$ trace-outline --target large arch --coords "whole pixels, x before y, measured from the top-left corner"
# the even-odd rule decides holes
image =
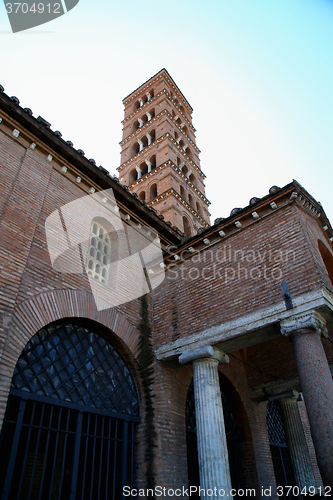
[[[5,322],[4,335],[4,341],[1,354],[0,363],[1,388],[0,419],[1,427],[6,407],[12,378],[16,364],[25,346],[34,335],[46,325],[65,318],[86,318],[97,322],[112,332],[114,345],[121,353],[136,380],[140,379],[138,366],[136,360],[138,352],[139,332],[127,319],[121,312],[114,308],[98,311],[92,294],[86,291],[68,290],[53,290],[53,291],[37,295],[21,303],[15,311],[12,317],[8,317]],[[139,385],[139,398],[141,393]]]
[[[0,438],[0,453],[8,459],[0,479],[3,500],[46,498],[50,499],[57,498],[93,500],[107,497],[111,500],[118,500],[125,485],[133,486],[134,470],[134,433],[136,422],[139,422],[139,403],[135,382],[127,365],[112,343],[112,336],[108,329],[90,320],[79,318],[67,318],[47,325],[36,333],[25,346],[14,371],[4,424]]]

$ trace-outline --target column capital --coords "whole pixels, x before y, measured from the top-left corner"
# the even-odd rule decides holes
[[[321,314],[314,310],[304,314],[292,316],[280,322],[281,333],[286,337],[288,337],[296,333],[307,333],[316,332],[326,337],[328,336],[326,325],[326,321],[321,315]]]
[[[225,364],[229,363],[229,358],[226,353],[209,345],[189,352],[182,353],[179,357],[179,363],[184,364],[195,361],[201,359],[215,359],[220,363]]]

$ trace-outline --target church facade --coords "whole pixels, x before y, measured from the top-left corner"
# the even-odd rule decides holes
[[[322,207],[296,180],[281,188],[273,185],[264,198],[250,198],[249,205],[211,223],[192,119],[192,108],[165,68],[125,98],[119,177],[113,176],[50,127],[49,123],[0,89],[0,192],[1,227],[0,256],[1,372],[0,387],[1,455],[8,457],[0,478],[2,499],[112,499],[144,497],[212,498],[252,496],[256,498],[304,496],[310,493],[333,495],[333,348],[332,344],[333,278],[333,231]]]

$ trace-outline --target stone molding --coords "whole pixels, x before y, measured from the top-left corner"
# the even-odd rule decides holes
[[[280,322],[281,332],[285,337],[298,333],[308,333],[315,332],[320,334],[327,338],[328,334],[325,319],[315,310],[308,313],[301,315],[290,317]]]
[[[291,399],[298,401],[302,400],[301,394],[297,391],[295,389],[291,389],[291,390],[276,394],[273,395],[268,398],[268,400],[272,402],[275,401],[281,401]]]
[[[180,364],[184,364],[202,359],[213,359],[217,360],[220,364],[225,364],[229,363],[229,357],[222,351],[213,347],[208,345],[199,349],[194,350],[190,352],[186,352],[181,354],[178,359]]]

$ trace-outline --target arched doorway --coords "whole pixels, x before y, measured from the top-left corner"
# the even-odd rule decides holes
[[[238,490],[244,487],[241,466],[240,447],[241,437],[235,416],[235,411],[232,399],[232,391],[227,379],[219,372],[221,394],[227,441],[229,463],[232,487]],[[186,405],[187,450],[188,476],[190,486],[200,486],[197,444],[195,411],[194,390],[193,378],[188,390]]]
[[[1,474],[0,487],[3,492],[2,500],[26,499],[55,500],[69,499],[96,500],[104,498],[118,500],[122,497],[122,486],[133,484],[134,426],[140,420],[138,398],[134,382],[126,363],[111,343],[108,334],[96,324],[87,320],[65,320],[45,326],[27,343],[17,363],[14,373],[0,440],[0,454],[8,457],[6,470]]]

